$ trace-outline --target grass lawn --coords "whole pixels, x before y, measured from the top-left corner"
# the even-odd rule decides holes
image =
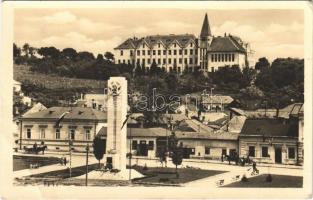
[[[190,168],[178,168],[178,172],[179,176],[180,177],[176,178],[175,168],[148,167],[147,171],[141,166],[136,166],[132,168],[135,169],[146,176],[146,177],[135,180],[134,179],[134,183],[154,183],[175,184],[179,184],[188,182],[216,175],[221,173],[225,173],[227,171],[220,171],[206,170]]]
[[[268,187],[273,188],[299,188],[303,187],[303,177],[297,176],[277,175],[272,175],[272,182],[266,182],[266,180],[267,174],[249,178],[247,182],[241,182],[241,181],[229,184],[230,185],[226,185],[223,187],[230,187],[255,188],[257,187],[264,188]]]
[[[42,85],[46,88],[50,89],[63,88],[80,88],[84,87],[89,88],[104,88],[105,86],[105,81],[86,79],[73,78],[63,77],[53,74],[44,74],[30,71],[30,66],[24,65],[17,65],[15,64],[13,69],[13,75],[14,79],[23,83],[27,81],[33,84],[38,85]]]
[[[44,178],[55,178],[62,179],[69,178],[70,176],[69,172],[69,168],[67,169],[54,171],[37,174],[32,175],[29,177]],[[71,173],[72,177],[80,176],[84,174],[85,174],[86,170],[86,166],[79,166],[81,167],[76,167],[72,168],[72,172]],[[89,165],[88,170],[89,172],[99,168],[97,163],[95,164]]]
[[[13,171],[16,171],[30,168],[30,164],[38,164],[41,166],[45,166],[60,163],[60,162],[59,158],[51,157],[45,157],[27,156],[20,156],[14,155],[13,158]]]

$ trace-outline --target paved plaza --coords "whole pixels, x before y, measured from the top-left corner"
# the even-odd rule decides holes
[[[244,174],[247,178],[252,177],[251,173],[252,171],[252,166],[238,166],[233,163],[229,166],[228,162],[201,160],[189,159],[185,159],[182,164],[177,168],[190,168],[206,170],[227,171],[227,172],[211,176],[182,184],[183,187],[217,187],[229,184],[240,180]],[[275,165],[258,165],[259,174],[254,176],[262,175],[270,173],[271,174],[281,175],[296,176],[303,176],[302,171],[302,167],[297,166]],[[13,172],[14,178],[20,178],[32,175],[61,170],[67,169],[69,166],[69,162],[66,167],[59,164],[55,164],[47,166],[40,167],[36,169],[26,169]],[[131,162],[132,165],[137,165],[151,167],[160,167],[162,166],[158,159],[133,158]],[[72,155],[72,167],[78,167],[85,166],[86,162],[86,157],[83,155]],[[47,153],[44,155],[34,155],[41,157],[61,157],[65,154],[57,154]],[[98,163],[94,156],[89,156],[89,164],[94,164]],[[175,168],[175,166],[170,159],[167,163],[167,168]],[[28,156],[23,154],[17,154],[21,155]],[[70,158],[66,155],[68,160]],[[127,160],[127,164],[130,162]]]

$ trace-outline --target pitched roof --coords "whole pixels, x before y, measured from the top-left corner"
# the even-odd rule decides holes
[[[210,46],[209,49],[210,52],[240,52],[244,53],[245,51],[245,50],[242,45],[240,45],[238,41],[231,36],[225,36],[223,37],[219,36],[213,38]]]
[[[209,23],[207,14],[206,12],[202,27],[200,35],[202,37],[211,36],[211,32]]]
[[[143,38],[138,39],[136,38],[130,38],[128,39],[114,49],[133,49],[137,48],[144,42],[149,46],[147,47],[151,48],[159,42],[167,47],[171,45],[171,44],[178,43],[179,46],[184,47],[190,43],[188,42],[193,42],[197,39],[196,38],[193,34],[180,34],[178,35],[172,34],[168,35],[153,35],[147,36]]]
[[[295,128],[295,125],[291,124],[285,119],[273,119],[266,118],[262,119],[246,119],[241,132],[239,136],[263,136],[286,137],[296,137],[298,133],[297,132]]]
[[[29,114],[41,111],[47,109],[44,105],[39,102],[36,104],[25,113],[24,112],[23,116]]]
[[[83,107],[52,107],[38,112],[26,114],[21,118],[24,119],[54,119],[56,120],[60,118],[65,112],[70,112],[64,116],[64,119],[79,120],[106,120],[108,115],[104,112],[96,110],[91,108]]]

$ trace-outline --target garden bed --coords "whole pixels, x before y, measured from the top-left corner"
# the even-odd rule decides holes
[[[271,175],[272,177],[272,181],[267,183],[266,179],[267,175],[266,174],[258,176],[249,178],[248,178],[246,182],[239,181],[239,182],[232,183],[228,185],[223,186],[226,187],[234,187],[253,188],[299,188],[303,187],[303,177],[299,176],[278,175]]]

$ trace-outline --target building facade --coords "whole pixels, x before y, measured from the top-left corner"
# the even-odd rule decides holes
[[[153,35],[140,38],[133,37],[128,39],[114,49],[115,63],[119,64],[123,63],[143,67],[148,70],[154,62],[154,64],[166,71],[175,71],[179,73],[185,71],[192,71],[197,68],[209,72],[213,72],[220,67],[238,65],[241,69],[246,66],[253,66],[254,64],[251,59],[252,57],[252,52],[250,49],[249,44],[244,42],[238,37],[225,33],[224,36],[213,36],[211,32],[207,14],[206,13],[203,23],[199,38],[192,34],[186,34],[176,35],[172,34],[168,35]]]
[[[299,155],[302,155],[302,149],[299,150],[299,132],[298,121],[293,119],[269,118],[265,118],[263,119],[248,119],[246,120],[239,137],[239,151],[240,157],[249,157],[258,162],[265,163],[290,164],[301,164],[302,161],[299,160]]]
[[[87,143],[91,144],[94,138],[103,128],[107,126],[107,122],[106,113],[91,108],[71,107],[54,107],[34,113],[29,113],[22,116],[19,120],[19,148],[22,149],[25,147],[32,147],[35,143],[39,145],[43,142],[47,147],[49,151],[69,151],[69,141],[73,142],[72,150],[77,152],[84,151]]]

